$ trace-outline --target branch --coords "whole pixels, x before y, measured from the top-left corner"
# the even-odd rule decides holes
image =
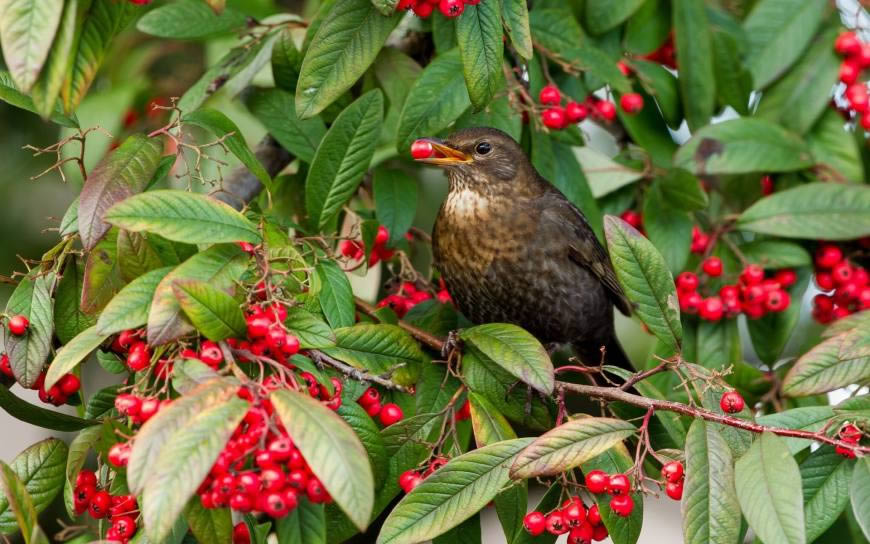
[[[781,436],[805,439],[836,446],[842,446],[858,453],[870,454],[870,446],[860,446],[827,436],[819,432],[814,432],[762,425],[735,417],[685,405],[677,402],[654,399],[626,392],[618,388],[592,386],[562,382],[557,382],[557,387],[573,393],[604,400],[622,402],[647,409],[668,411],[721,424],[756,433],[769,432]]]
[[[321,365],[328,365],[333,367],[345,374],[359,381],[365,381],[375,383],[389,389],[405,392],[409,392],[409,389],[390,380],[380,376],[374,375],[358,369],[331,357],[319,350],[309,350],[307,353],[315,362]]]
[[[221,189],[213,194],[214,197],[238,209],[242,208],[258,196],[263,189],[262,182],[244,166],[240,166],[228,175],[222,184]],[[257,145],[255,149],[255,156],[263,165],[270,177],[274,177],[293,161],[294,156],[282,147],[271,135],[267,135]]]

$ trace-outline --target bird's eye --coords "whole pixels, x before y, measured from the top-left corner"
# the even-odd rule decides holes
[[[488,142],[481,142],[476,145],[475,150],[477,154],[482,155],[486,155],[491,151],[492,147]]]

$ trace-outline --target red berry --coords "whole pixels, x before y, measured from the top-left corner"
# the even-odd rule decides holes
[[[844,260],[832,267],[831,272],[832,280],[833,278],[835,284],[842,285],[849,283],[852,279],[853,275],[853,268],[848,261]]]
[[[393,403],[389,403],[382,406],[379,415],[379,419],[384,426],[389,426],[400,421],[403,417],[403,413],[400,407]]]
[[[601,523],[601,516],[600,511],[597,504],[592,504],[589,509],[587,513],[587,522],[591,523],[594,527]]]
[[[80,380],[75,374],[64,374],[58,382],[57,384],[64,395],[72,395],[79,391],[81,384]]]
[[[378,230],[374,242],[374,246],[384,246],[389,240],[390,235],[388,229],[382,225],[378,227]]]
[[[566,118],[564,109],[558,106],[555,106],[543,111],[541,114],[542,123],[547,127],[551,129],[560,130],[565,126]]]
[[[568,542],[569,544],[590,542],[592,540],[594,533],[594,526],[588,522],[584,522],[571,529]]]
[[[840,445],[835,446],[835,453],[836,453],[848,459],[855,459],[856,455],[855,451],[851,448]]]
[[[713,257],[709,257],[705,259],[702,265],[703,271],[708,275],[713,277],[717,277],[721,275],[723,271],[723,264],[720,258],[715,256]]]
[[[233,532],[233,544],[250,544],[251,541],[249,529],[247,525],[243,520],[234,525]]]
[[[718,321],[723,317],[724,311],[724,306],[721,299],[717,296],[714,296],[703,299],[699,309],[699,315],[702,319],[710,321]]]
[[[624,74],[622,75],[628,76],[630,75],[632,70],[631,69],[626,63],[622,61],[618,61],[617,66],[617,68]]]
[[[146,343],[141,341],[132,344],[126,360],[127,365],[130,370],[137,372],[147,368],[150,362],[151,354]]]
[[[97,491],[91,498],[88,509],[90,514],[94,519],[98,519],[106,517],[109,511],[111,504],[111,498],[108,491],[103,490],[101,491]]]
[[[569,123],[576,123],[585,120],[589,113],[588,108],[583,104],[573,101],[569,101],[565,108],[565,114]]]
[[[642,216],[640,213],[633,210],[627,210],[620,215],[621,219],[633,227],[638,230],[642,229],[643,223]]]
[[[617,516],[626,517],[630,515],[634,507],[634,502],[631,496],[627,494],[622,495],[618,495],[611,498],[610,503],[610,507]]]
[[[609,535],[606,527],[602,524],[594,527],[593,540],[596,541],[602,541],[606,539]]]
[[[17,336],[21,336],[25,334],[30,324],[28,318],[22,315],[15,315],[9,319],[8,326],[9,330],[13,335]]]
[[[130,348],[133,344],[137,342],[142,333],[138,330],[132,329],[130,330],[125,330],[120,332],[117,338],[117,344],[125,350]]]
[[[358,403],[365,408],[380,401],[380,394],[377,389],[370,387],[358,398]]]
[[[744,268],[740,275],[740,281],[745,285],[755,285],[761,283],[764,278],[764,270],[761,266],[754,264],[750,264]]]
[[[109,511],[110,515],[113,517],[124,515],[130,515],[139,509],[135,496],[131,494],[127,495],[118,495],[112,497],[112,505]]]
[[[549,533],[556,535],[566,534],[570,529],[561,512],[556,511],[549,514],[546,518],[546,528]]]
[[[577,527],[585,521],[586,517],[586,510],[582,502],[577,497],[577,500],[572,500],[570,504],[562,509],[563,516],[569,527]]]
[[[688,314],[697,314],[703,301],[703,299],[698,292],[678,292],[680,307],[681,311]]]
[[[720,408],[727,413],[736,413],[741,412],[744,408],[745,402],[742,396],[736,391],[731,390],[723,394],[720,400]]]
[[[434,148],[430,142],[426,140],[415,140],[411,146],[411,156],[415,159],[420,159],[431,158],[435,153]]]
[[[667,496],[674,500],[680,501],[683,494],[684,480],[679,480],[675,482],[670,481],[666,483],[665,489]]]
[[[138,416],[142,423],[148,421],[151,417],[157,413],[160,407],[160,401],[156,398],[150,397],[152,398],[142,398]]]
[[[857,81],[861,70],[860,66],[855,62],[849,59],[842,61],[840,66],[839,77],[840,81],[847,85],[851,85]]]
[[[132,449],[129,443],[124,442],[114,444],[108,451],[107,459],[109,463],[116,467],[123,467],[127,465]]]
[[[449,17],[455,17],[460,16],[464,9],[464,4],[463,0],[440,0],[439,5],[439,9],[444,16]]]
[[[141,405],[141,399],[135,395],[123,393],[116,396],[114,403],[115,407],[121,415],[132,416],[138,416]]]
[[[424,2],[418,2],[413,8],[414,13],[418,16],[422,18],[426,18],[430,16],[434,10],[435,5]]]
[[[75,487],[92,486],[96,487],[97,483],[97,479],[95,471],[85,470],[81,470],[77,475],[75,483]]]
[[[94,484],[87,484],[85,485],[76,485],[74,489],[74,493],[73,497],[74,501],[74,508],[77,514],[82,514],[88,510],[91,501],[93,497],[97,492],[97,490]]]
[[[794,270],[789,268],[785,268],[777,271],[774,278],[780,285],[781,287],[785,288],[790,286],[794,284],[797,280],[797,276]]]
[[[285,500],[284,494],[277,491],[273,491],[260,497],[258,503],[258,509],[262,510],[267,515],[273,518],[280,518],[285,516],[290,510]]]
[[[672,461],[663,465],[661,473],[667,482],[675,482],[681,480],[684,474],[684,468],[681,462],[676,461]]]
[[[607,488],[607,492],[612,495],[623,495],[629,493],[630,489],[630,482],[628,478],[625,474],[614,474],[609,477]]]
[[[852,424],[845,424],[839,431],[839,435],[842,440],[852,442],[858,442],[862,436],[862,432],[859,428]]]
[[[319,480],[315,477],[311,477],[306,484],[306,495],[311,502],[316,504],[325,503],[330,500],[330,496]]]
[[[774,182],[771,176],[767,175],[761,177],[760,183],[761,187],[761,193],[766,196],[771,194],[774,192],[775,188]]]
[[[788,308],[790,304],[790,296],[785,290],[778,289],[768,293],[764,306],[769,312],[781,312]]]
[[[853,31],[845,31],[840,34],[835,41],[834,48],[837,53],[844,56],[848,56],[858,54],[861,48],[861,41]]]
[[[595,109],[597,114],[603,119],[607,121],[611,121],[615,119],[616,115],[616,107],[613,102],[606,100],[601,100],[595,103]]]
[[[546,85],[541,90],[539,94],[539,102],[544,105],[558,105],[561,101],[561,94],[558,88],[553,85]]]
[[[817,272],[815,278],[815,282],[819,289],[825,291],[829,291],[833,289],[835,285],[833,278],[831,274],[827,272]]]
[[[620,96],[620,107],[627,115],[632,115],[638,112],[643,108],[644,102],[643,97],[637,93],[628,93]]]
[[[363,407],[368,415],[373,418],[377,416],[381,412],[382,406],[380,402],[376,402]]]
[[[828,269],[832,268],[843,260],[843,255],[842,251],[838,246],[830,244],[824,244],[818,248],[815,255],[815,262],[818,267]]]
[[[112,528],[123,541],[130,538],[136,533],[137,525],[133,516],[119,516],[112,519]]]
[[[547,521],[546,516],[540,512],[534,511],[529,513],[524,517],[523,524],[527,532],[533,536],[537,536],[543,533],[547,528]]]
[[[699,279],[695,273],[688,271],[684,271],[677,276],[676,285],[679,291],[686,292],[691,292],[696,291],[699,285]]]
[[[201,361],[214,368],[216,368],[223,360],[223,354],[219,345],[212,341],[204,341],[201,345],[198,357]]]
[[[604,493],[607,489],[609,478],[608,474],[600,470],[592,470],[585,475],[585,484],[590,493],[597,494]]]
[[[455,412],[454,419],[457,421],[465,421],[471,417],[470,407],[470,403],[467,399],[460,408],[460,409]]]

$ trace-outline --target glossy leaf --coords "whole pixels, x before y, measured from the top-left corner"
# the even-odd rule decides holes
[[[50,353],[54,322],[51,292],[55,274],[49,273],[36,276],[32,273],[22,279],[8,300],[5,313],[10,316],[23,315],[28,319],[30,324],[23,336],[15,336],[4,327],[5,348],[9,358],[9,363],[16,380],[24,387],[29,387],[35,383]]]
[[[24,485],[16,474],[4,461],[0,461],[0,489],[2,489],[2,498],[6,500],[6,505],[14,516],[16,523],[13,529],[3,527],[2,532],[7,533],[21,531],[25,544],[48,544],[48,540],[38,524],[37,513],[32,500]]]
[[[416,180],[399,170],[392,170],[378,169],[375,173],[373,185],[376,215],[379,221],[390,233],[389,245],[394,244],[403,237],[412,224],[417,212],[418,196],[418,186]]]
[[[39,111],[30,97],[17,90],[8,71],[4,70],[0,70],[0,100],[16,107],[22,109],[38,114]],[[75,116],[70,116],[64,115],[60,110],[55,110],[49,119],[53,122],[61,126],[73,128],[78,127],[78,122]]]
[[[246,105],[257,119],[262,123],[273,137],[286,149],[304,161],[310,163],[313,159],[316,151],[326,132],[326,127],[323,121],[318,115],[301,121],[295,113],[295,104],[293,95],[282,89],[262,89],[253,91],[246,97]]]
[[[132,281],[150,271],[161,267],[165,264],[159,255],[146,236],[140,233],[120,230],[118,234],[117,244],[118,260],[122,278],[126,281]]]
[[[734,463],[730,450],[714,425],[699,419],[693,422],[686,438],[686,479],[684,485],[682,505],[683,531],[685,542],[691,544],[709,543],[722,544],[735,544],[740,534],[741,518],[734,480]]]
[[[838,240],[870,235],[870,188],[862,185],[858,186],[826,183],[810,183],[779,192],[762,199],[743,212],[738,221],[738,227],[750,231],[787,237]]]
[[[646,0],[627,22],[623,39],[624,46],[627,51],[636,54],[646,54],[651,53],[660,47],[667,38],[672,26],[670,4],[667,0]]]
[[[502,0],[502,17],[505,24],[506,32],[510,38],[513,46],[519,55],[526,59],[531,59],[533,55],[533,47],[529,19],[529,12],[526,2],[522,0]]]
[[[245,241],[257,244],[262,240],[256,226],[241,214],[225,203],[208,196],[179,190],[158,190],[136,195],[114,205],[106,211],[104,217],[105,221],[124,229],[136,232],[145,231],[154,233],[174,241],[194,244]]]
[[[411,544],[433,538],[458,525],[470,517],[492,500],[509,480],[508,469],[514,457],[532,441],[528,437],[496,443],[453,458],[443,467],[428,477],[410,493],[403,498],[386,519],[377,540],[377,544]]]
[[[698,178],[683,169],[675,168],[660,178],[655,183],[667,205],[686,211],[696,211],[706,208],[709,203],[709,199]]]
[[[114,409],[114,401],[119,392],[119,385],[113,385],[101,389],[92,395],[88,400],[87,406],[85,408],[85,417],[89,419],[98,419],[105,415],[109,412]]]
[[[102,309],[124,285],[119,263],[117,241],[119,233],[117,228],[113,228],[108,231],[106,235],[88,254],[85,268],[81,298],[81,310],[88,314],[93,314]]]
[[[101,313],[95,328],[102,333],[108,335],[139,327],[146,324],[155,290],[163,278],[172,271],[173,267],[165,267],[147,272],[124,287],[106,306]]]
[[[326,522],[323,505],[313,503],[307,501],[300,501],[298,507],[292,511],[286,516],[276,521],[276,530],[279,544],[326,544]]]
[[[484,396],[471,392],[468,398],[474,435],[478,448],[501,441],[517,438],[516,434],[502,414]]]
[[[69,445],[64,474],[63,491],[64,500],[68,515],[73,519],[75,516],[73,495],[76,478],[78,474],[84,466],[89,452],[99,440],[102,434],[102,425],[95,425],[84,429],[73,438]]]
[[[362,96],[344,110],[336,119],[322,140],[312,161],[305,187],[305,202],[310,221],[317,229],[323,229],[330,224],[346,202],[356,191],[368,167],[374,153],[383,118],[383,95],[378,89]]]
[[[608,247],[617,277],[630,301],[635,304],[635,311],[639,317],[659,339],[672,349],[678,350],[682,339],[682,331],[679,308],[673,278],[662,256],[648,240],[625,222],[613,216],[606,216],[605,221],[605,231]]]
[[[515,325],[492,323],[473,327],[463,330],[460,334],[460,338],[488,357],[511,374],[543,394],[551,394],[554,387],[554,375],[553,366],[545,349],[531,334]]]
[[[17,455],[9,464],[4,479],[10,471],[16,476],[32,500],[32,505],[35,515],[45,510],[62,489],[68,448],[62,441],[54,438],[49,438],[32,445]],[[15,508],[5,496],[0,496],[0,532],[8,534],[18,530]]]
[[[44,387],[47,391],[62,377],[73,370],[84,359],[109,337],[98,332],[95,327],[91,327],[78,335],[58,350],[54,359],[51,363],[46,374]]]
[[[715,96],[715,82],[713,60],[713,53],[710,28],[704,4],[693,0],[675,0],[672,4],[676,52],[680,65],[679,84],[687,122],[691,130],[696,130],[708,123],[713,114],[716,105]]]
[[[741,48],[743,43],[730,33],[714,27],[712,34],[713,55],[716,92],[721,102],[732,107],[741,115],[746,116],[750,115],[749,106],[750,98],[753,88],[752,75],[742,62],[741,55]]]
[[[810,454],[808,458],[799,465],[802,479],[807,541],[812,542],[821,536],[836,520],[849,502],[849,486],[852,475],[852,464],[842,456],[836,453],[832,447],[826,445]]]
[[[475,110],[482,110],[504,83],[503,66],[503,34],[501,16],[501,0],[489,0],[475,5],[467,5],[461,17],[456,19],[456,36],[461,55],[464,76],[470,99]]]
[[[740,251],[749,262],[760,264],[766,269],[777,268],[793,268],[811,265],[812,260],[807,250],[797,243],[774,239],[758,240],[740,246]]]
[[[186,506],[183,515],[198,542],[227,543],[232,541],[233,525],[230,508],[205,509],[201,504],[199,498],[195,496]]]
[[[761,361],[771,368],[775,367],[775,362],[781,357],[800,319],[801,308],[799,304],[791,304],[784,311],[766,314],[759,319],[748,320],[747,326],[755,352]],[[809,273],[804,270],[800,270],[795,284],[786,289],[793,301],[801,300],[809,282]]]
[[[37,80],[31,90],[31,95],[35,108],[43,118],[50,118],[54,112],[58,111],[59,104],[58,99],[64,80],[71,65],[81,32],[84,15],[90,5],[91,0],[70,0],[64,2],[63,11],[49,54]]]
[[[860,383],[870,377],[870,340],[860,331],[851,331],[829,338],[815,346],[799,358],[783,379],[782,392],[791,396],[803,396],[827,392],[855,383]]]
[[[34,405],[18,397],[9,391],[7,387],[0,385],[0,407],[9,415],[18,420],[44,428],[64,432],[73,432],[97,424],[97,421],[84,419]]]
[[[353,293],[349,282],[343,271],[333,262],[325,261],[317,265],[316,272],[321,284],[321,289],[318,295],[321,310],[332,328],[349,327],[355,323],[355,311]]]
[[[597,418],[589,417],[569,421],[545,433],[536,439],[518,455],[510,471],[512,478],[530,478],[555,475],[580,465],[602,453],[636,432],[635,428],[631,423],[611,418]]]
[[[324,352],[355,367],[363,369],[377,375],[392,373],[392,379],[401,384],[409,385],[415,382],[422,364],[429,361],[417,343],[404,331],[397,326],[384,324],[359,324],[355,326],[335,329],[336,347],[323,348]]]
[[[819,178],[855,183],[864,179],[865,166],[860,158],[860,149],[853,134],[844,129],[844,120],[835,110],[829,110],[824,112],[806,136],[815,161],[821,165]]]
[[[805,542],[803,500],[799,468],[783,440],[771,433],[765,431],[753,443],[747,452],[736,462],[735,469],[737,494],[741,509],[750,526],[762,541],[801,544]]]
[[[211,340],[218,341],[230,337],[246,337],[245,319],[238,301],[225,292],[205,282],[188,279],[174,281],[172,288],[181,308],[187,317],[200,333]]]
[[[344,0],[333,4],[307,49],[296,89],[296,111],[301,119],[306,119],[319,113],[352,86],[373,62],[402,13],[385,18],[372,4],[370,0]]]
[[[184,0],[164,5],[150,11],[140,18],[136,25],[137,29],[141,32],[163,38],[183,39],[202,38],[242,29],[246,23],[246,17],[243,13],[230,9],[224,9],[219,15],[205,3],[200,0]]]
[[[575,150],[575,154],[579,161],[592,193],[595,198],[600,198],[635,182],[643,177],[643,172],[619,164],[603,153],[587,146]],[[536,150],[533,148],[533,157]]]
[[[0,38],[5,64],[11,74],[17,88],[24,93],[29,92],[37,79],[49,54],[63,11],[63,2],[59,0],[8,0],[0,6]]]
[[[643,4],[645,0],[587,0],[585,8],[585,21],[591,33],[596,34],[601,34],[613,28],[626,20]]]
[[[851,504],[855,519],[863,531],[865,538],[870,539],[870,458],[864,457],[856,462],[851,485]]]
[[[365,530],[369,523],[374,501],[374,483],[371,469],[365,449],[351,428],[336,414],[320,402],[306,395],[286,390],[273,392],[270,398],[282,423],[314,473],[322,483],[336,503],[360,530]]]
[[[331,328],[321,319],[303,308],[297,306],[289,309],[287,318],[284,323],[291,333],[295,335],[299,340],[301,349],[324,348],[334,346],[336,342],[336,337]]]
[[[81,310],[80,305],[84,279],[84,265],[78,258],[70,258],[65,265],[62,276],[58,284],[55,294],[54,307],[55,333],[60,341],[64,343],[68,342],[78,334],[96,323],[96,316],[86,314]]]

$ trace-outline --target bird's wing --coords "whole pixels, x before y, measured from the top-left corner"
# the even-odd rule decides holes
[[[560,193],[550,192],[539,200],[542,228],[563,234],[568,240],[567,249],[570,260],[592,272],[605,287],[612,302],[625,315],[630,315],[632,307],[617,279],[607,252],[598,240],[583,213]]]

